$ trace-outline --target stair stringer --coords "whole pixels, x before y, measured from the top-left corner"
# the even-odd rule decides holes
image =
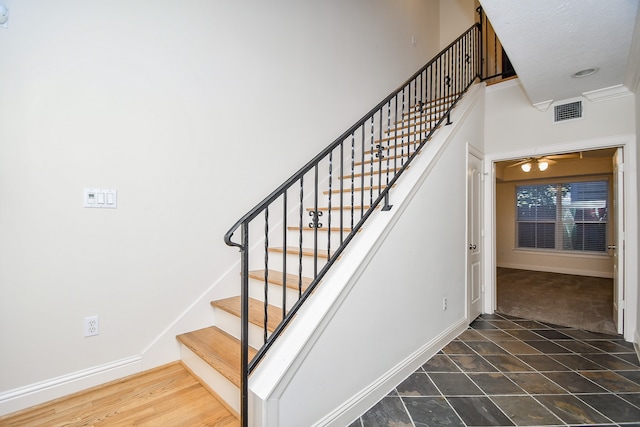
[[[484,96],[484,83],[471,87],[452,114],[453,124],[440,129],[404,174],[391,194],[392,211],[377,211],[367,220],[366,231],[355,237],[340,259],[327,274],[312,296],[300,310],[283,335],[279,338],[250,378],[249,386],[250,402],[250,426],[325,425],[345,425],[387,394],[390,390],[464,329],[467,325],[465,299],[465,273],[456,272],[457,284],[449,297],[449,309],[443,315],[434,310],[441,306],[439,295],[429,302],[428,309],[435,312],[431,331],[420,344],[412,343],[400,350],[404,354],[378,368],[378,374],[358,383],[344,384],[349,372],[340,373],[340,356],[331,359],[335,364],[336,375],[319,378],[307,385],[308,389],[318,389],[311,401],[299,401],[293,388],[300,386],[300,379],[309,373],[309,362],[317,353],[328,352],[323,340],[335,321],[367,322],[368,313],[360,314],[349,313],[345,303],[353,292],[362,292],[362,282],[376,257],[405,212],[439,163],[450,147],[455,146],[456,163],[464,151],[460,173],[466,185],[466,145],[471,135],[479,140],[476,144],[482,146],[482,112]],[[454,258],[464,260],[466,255],[464,222],[457,227]],[[463,184],[463,201],[457,201],[464,211],[461,217],[466,218],[466,192]],[[347,390],[348,397],[335,392],[341,388]],[[350,341],[356,341],[363,338],[355,334]],[[434,294],[442,288],[435,284]],[[334,350],[339,353],[343,346],[339,345]],[[343,384],[331,384],[332,379]],[[345,349],[351,344],[344,341]]]

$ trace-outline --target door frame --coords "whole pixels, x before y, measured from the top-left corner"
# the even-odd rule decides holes
[[[636,264],[638,257],[638,215],[636,207],[638,206],[638,191],[636,177],[637,168],[635,135],[629,134],[614,137],[575,141],[543,146],[533,147],[523,150],[493,154],[485,154],[484,161],[484,171],[489,173],[484,182],[484,201],[483,228],[485,233],[484,246],[483,268],[485,292],[483,308],[485,313],[493,313],[497,307],[496,274],[496,177],[495,163],[512,159],[597,149],[622,147],[625,155],[624,171],[625,175],[624,202],[624,211],[625,249],[622,261],[628,267]],[[625,295],[624,318],[624,339],[631,342],[640,342],[640,337],[636,329],[638,314],[638,268],[625,268],[624,273],[624,287]]]

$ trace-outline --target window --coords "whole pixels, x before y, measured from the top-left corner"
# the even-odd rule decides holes
[[[609,187],[608,181],[577,182],[516,186],[517,226],[517,247],[522,248],[550,249],[570,251],[607,252],[608,197]]]

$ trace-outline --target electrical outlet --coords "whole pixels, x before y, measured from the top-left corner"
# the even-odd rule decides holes
[[[442,308],[444,312],[447,308],[447,299],[445,296],[442,301]]]
[[[88,316],[90,317],[85,317],[84,322],[84,337],[94,336],[99,334],[99,316]]]

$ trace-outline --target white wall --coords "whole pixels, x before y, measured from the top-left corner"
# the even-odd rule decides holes
[[[275,0],[158,2],[114,0],[76,1],[4,0],[10,11],[9,29],[0,29],[0,237],[0,336],[6,347],[0,356],[0,413],[19,409],[8,400],[85,375],[85,386],[178,357],[171,331],[163,337],[172,343],[158,354],[141,354],[234,265],[239,254],[222,243],[223,232],[237,219],[434,55],[439,46],[438,0],[396,2],[369,0],[314,2]],[[118,210],[82,209],[82,192],[85,187],[118,189]],[[83,317],[100,315],[100,335],[83,338]]]
[[[553,123],[553,106],[542,113],[530,104],[517,79],[501,84],[488,87],[486,101],[486,132],[485,136],[487,152],[518,156],[519,152],[526,151],[530,154],[534,154],[543,147],[548,148],[571,141],[589,140],[619,135],[631,134],[635,132],[633,110],[634,101],[632,95],[607,101],[590,102],[583,98],[583,119]]]
[[[476,0],[440,0],[440,49],[444,48],[457,38],[477,21],[477,14],[474,10],[478,5]]]
[[[279,339],[251,377],[250,391],[265,401],[262,407],[256,405],[254,413],[263,415],[254,425],[298,426],[303,425],[346,425],[376,402],[466,327],[466,225],[467,142],[482,151],[484,86],[477,85],[452,114],[453,126],[442,128],[391,192],[391,212],[377,211],[367,223],[364,232],[354,240],[338,263],[298,314],[296,320]],[[356,257],[369,256],[356,272],[350,271]],[[448,298],[448,309],[443,311],[442,300]],[[310,332],[303,329],[311,324],[318,329]],[[370,255],[359,247],[373,248]],[[384,230],[378,238],[377,230]],[[334,297],[337,303],[327,301]],[[463,121],[459,114],[467,115]]]

